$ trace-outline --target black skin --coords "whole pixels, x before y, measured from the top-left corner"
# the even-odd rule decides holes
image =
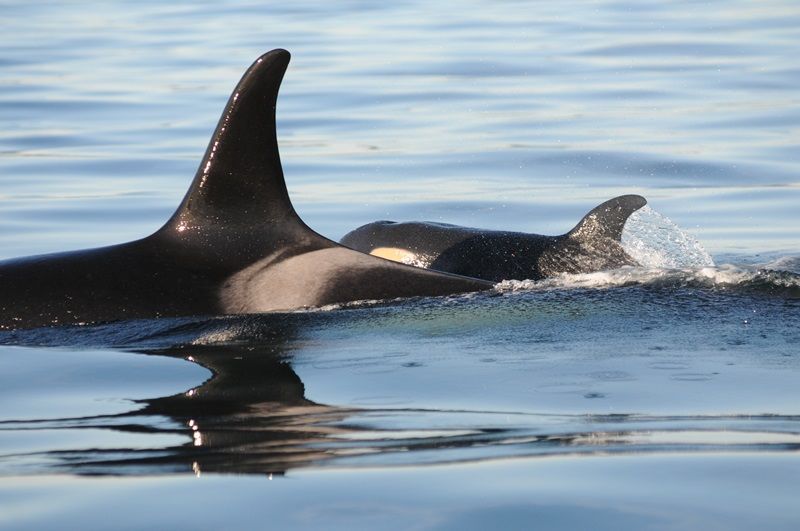
[[[379,248],[405,249],[418,256],[430,269],[498,282],[504,280],[539,280],[562,273],[584,273],[616,268],[628,265],[636,265],[636,261],[625,252],[619,241],[626,221],[631,214],[646,204],[646,199],[637,195],[625,195],[607,201],[589,212],[576,227],[566,234],[558,236],[549,236],[516,232],[478,229],[431,222],[405,222],[379,221],[362,226],[344,236],[340,243],[358,251],[370,253]]]
[[[414,268],[349,250],[311,230],[296,214],[289,199],[280,162],[275,124],[275,109],[279,87],[291,56],[284,50],[274,50],[260,57],[245,73],[228,102],[187,195],[171,219],[156,233],[140,240],[108,247],[0,261],[0,330],[145,318],[270,312],[368,299],[443,295],[491,289],[491,282]]]

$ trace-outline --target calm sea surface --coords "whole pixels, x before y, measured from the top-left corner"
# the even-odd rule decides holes
[[[513,2],[137,2],[1,2],[0,11],[0,258],[98,246],[143,237],[163,224],[183,197],[231,89],[258,54],[281,46],[294,54],[278,100],[278,133],[287,185],[298,212],[311,227],[332,239],[375,219],[426,220],[547,234],[563,234],[598,203],[625,192],[647,196],[650,208],[632,220],[627,243],[645,241],[642,267],[535,282],[505,282],[495,293],[263,316],[170,319],[0,333],[0,528],[162,529],[336,528],[469,529],[797,529],[800,425],[800,4],[791,0],[755,2]]]

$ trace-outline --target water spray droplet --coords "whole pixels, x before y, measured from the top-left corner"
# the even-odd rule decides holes
[[[668,218],[646,206],[630,216],[625,226],[622,236],[622,244],[625,250],[642,266],[648,268],[688,268],[711,267],[715,265],[713,259],[698,240],[682,230]]]

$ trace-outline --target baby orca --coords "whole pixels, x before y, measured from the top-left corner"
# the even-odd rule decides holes
[[[279,87],[289,62],[289,52],[278,49],[263,55],[247,70],[229,100],[184,200],[170,220],[154,234],[136,241],[100,248],[0,261],[0,329],[26,328],[155,317],[268,312],[313,307],[358,300],[443,295],[490,289],[491,282],[412,267],[348,249],[314,232],[298,217],[289,199],[280,162],[275,124],[275,109]]]
[[[568,233],[558,236],[549,236],[508,231],[486,230],[432,222],[406,222],[378,221],[360,227],[345,235],[339,242],[352,249],[420,267],[498,282],[504,280],[538,280],[562,273],[584,273],[616,268],[627,265],[637,265],[636,261],[625,252],[620,242],[622,231],[629,216],[647,203],[643,197],[636,195],[624,195],[605,202],[592,210]]]

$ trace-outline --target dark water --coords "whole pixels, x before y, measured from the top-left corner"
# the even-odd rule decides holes
[[[490,294],[363,305],[294,314],[143,321],[0,334],[0,528],[190,528],[510,528],[797,529],[800,517],[794,497],[800,445],[800,224],[799,97],[800,9],[792,2],[612,2],[324,3],[140,3],[5,3],[0,55],[0,256],[7,257],[100,245],[143,236],[166,220],[186,189],[230,89],[253,58],[276,46],[294,53],[278,104],[279,136],[290,195],[308,224],[333,239],[373,219],[420,219],[550,234],[565,232],[591,207],[616,194],[640,193],[654,210],[632,221],[628,239],[645,266],[539,282],[506,282]]]

